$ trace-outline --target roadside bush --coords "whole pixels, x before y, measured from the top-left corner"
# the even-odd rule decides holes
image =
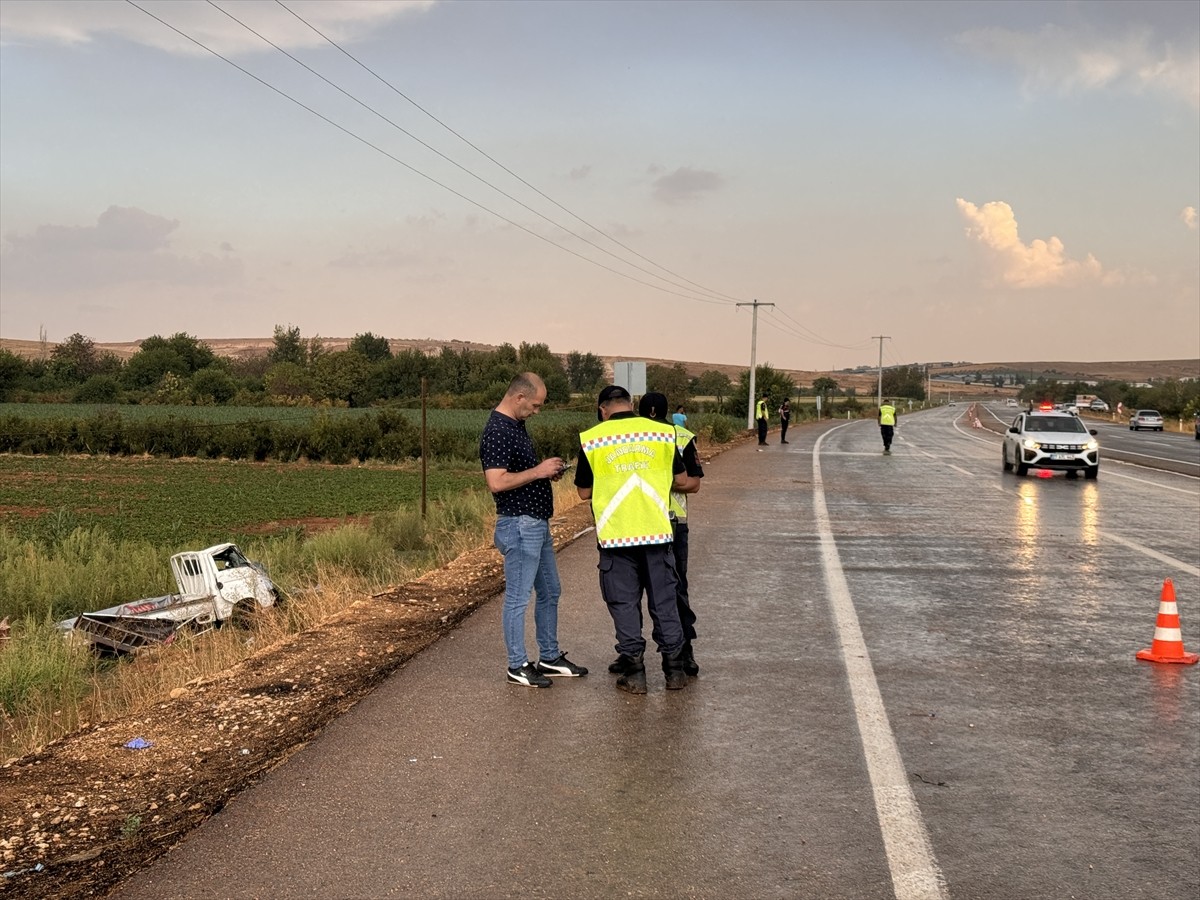
[[[122,392],[122,388],[116,377],[109,375],[93,375],[76,390],[72,397],[72,402],[79,403],[110,403],[116,401]]]

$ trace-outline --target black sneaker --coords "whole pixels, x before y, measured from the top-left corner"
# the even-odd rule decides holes
[[[539,660],[535,665],[537,671],[544,675],[552,677],[574,677],[585,676],[589,673],[587,668],[572,663],[564,652],[555,659],[548,662]]]
[[[516,670],[511,668],[507,670],[507,679],[508,683],[540,688],[547,688],[552,687],[552,682],[540,672],[534,664],[528,662]]]

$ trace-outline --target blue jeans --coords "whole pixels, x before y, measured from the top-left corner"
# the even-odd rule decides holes
[[[529,662],[525,646],[525,613],[532,592],[536,591],[535,615],[536,637],[541,661],[552,661],[561,654],[557,641],[557,612],[561,589],[553,543],[548,521],[528,516],[501,516],[496,521],[494,544],[504,558],[505,594],[502,618],[509,668],[516,669]]]

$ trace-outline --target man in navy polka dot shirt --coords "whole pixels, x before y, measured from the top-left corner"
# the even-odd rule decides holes
[[[571,662],[557,644],[557,610],[561,589],[549,521],[553,515],[553,494],[551,482],[559,479],[567,467],[559,456],[539,461],[525,422],[540,411],[546,399],[546,386],[538,375],[527,371],[513,379],[503,399],[493,411],[481,437],[479,451],[485,478],[496,504],[497,514],[494,543],[503,556],[506,585],[502,619],[508,658],[507,682],[535,687],[552,687],[549,677],[587,675],[587,669]],[[525,614],[532,591],[536,593],[535,621],[539,658],[535,664],[528,660],[525,643]]]

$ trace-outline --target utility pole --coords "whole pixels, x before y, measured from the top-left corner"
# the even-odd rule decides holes
[[[763,303],[755,300],[751,303],[737,303],[736,306],[752,306],[752,332],[751,353],[749,377],[749,390],[747,420],[747,428],[754,428],[754,415],[756,384],[756,345],[757,323],[757,310],[759,306],[768,306],[773,307],[775,303]]]
[[[890,336],[879,335],[881,336],[872,336],[872,339],[879,340],[878,386],[877,406],[882,406],[882,369],[883,341],[887,339],[891,339]]]

